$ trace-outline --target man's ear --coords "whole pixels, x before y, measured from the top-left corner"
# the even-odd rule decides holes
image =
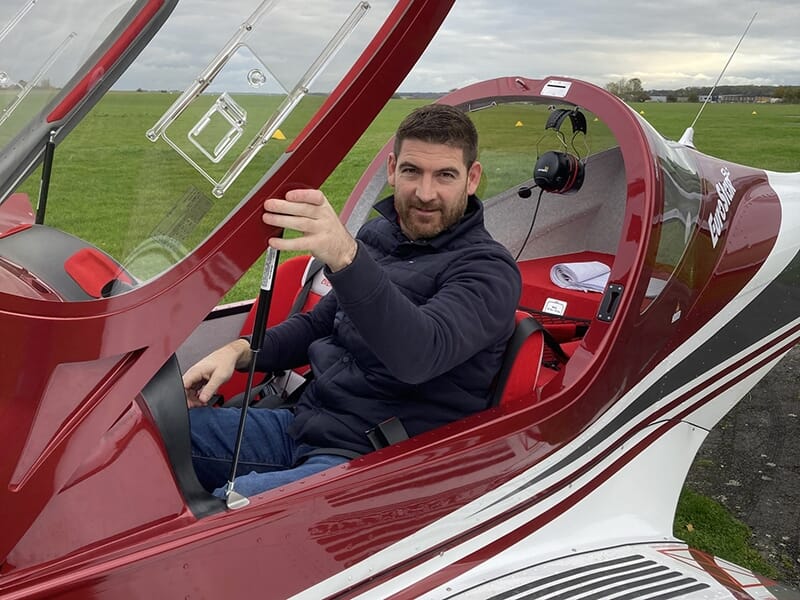
[[[478,161],[474,161],[470,168],[468,172],[467,191],[469,195],[474,194],[479,186],[482,172],[482,166]]]
[[[387,163],[387,176],[388,182],[390,186],[394,187],[395,183],[395,172],[397,161],[395,154],[391,151],[388,156]]]

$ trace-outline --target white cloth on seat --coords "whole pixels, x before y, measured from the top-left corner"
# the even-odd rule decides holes
[[[598,261],[585,261],[587,262],[558,263],[553,266],[550,274],[552,282],[562,288],[596,292],[603,292],[607,284],[610,272],[610,266]]]

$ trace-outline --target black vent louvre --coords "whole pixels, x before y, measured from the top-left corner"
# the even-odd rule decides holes
[[[639,555],[624,557],[584,566],[541,578],[496,595],[492,596],[490,600],[668,600],[704,589],[710,586],[684,574]]]

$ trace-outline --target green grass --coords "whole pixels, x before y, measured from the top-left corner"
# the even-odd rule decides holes
[[[136,251],[138,242],[152,235],[189,190],[196,189],[208,197],[208,211],[182,242],[189,249],[207,236],[286,148],[306,118],[322,101],[319,97],[307,97],[281,127],[288,140],[271,140],[221,200],[210,196],[211,185],[162,141],[152,144],[143,135],[178,96],[162,93],[115,92],[107,95],[57,149],[46,222],[90,241],[122,261]],[[800,125],[800,105],[708,105],[696,128],[695,142],[700,151],[738,162],[777,171],[800,171],[800,160],[794,139]],[[481,132],[485,175],[478,193],[485,198],[507,187],[507,182],[529,178],[537,153],[557,147],[554,135],[544,135],[543,125],[548,113],[545,106],[519,103],[471,113]],[[423,100],[391,100],[322,187],[338,211],[377,150],[390,138],[397,123]],[[677,139],[694,118],[700,105],[647,103],[634,106],[657,129],[669,138]],[[234,98],[248,113],[251,124],[220,164],[203,164],[212,177],[219,179],[281,98],[242,97]],[[211,104],[210,98],[193,107],[168,130],[169,138],[193,159],[203,161],[203,156],[187,139],[188,132]],[[256,264],[224,298],[224,302],[252,298],[259,285],[262,265]],[[590,149],[595,153],[615,143],[605,126],[588,113]],[[137,277],[148,278],[157,272],[144,261],[137,262]],[[38,190],[38,175],[21,188],[35,198]],[[125,223],[123,234],[109,223]]]
[[[108,94],[57,150],[50,195],[47,223],[89,240],[118,258],[128,256],[138,242],[153,232],[171,211],[181,208],[188,189],[197,188],[210,199],[205,215],[184,242],[189,247],[203,239],[225,216],[290,142],[273,139],[223,199],[210,198],[209,185],[193,168],[175,158],[174,150],[164,143],[152,144],[143,136],[176,97],[170,94],[121,92]],[[800,105],[708,105],[695,128],[695,146],[702,152],[736,162],[776,171],[800,171],[800,151],[796,140],[800,129]],[[514,105],[473,113],[487,151],[480,158],[487,168],[479,193],[486,197],[515,181],[529,178],[537,152],[549,149],[553,137],[541,141],[546,111],[542,106]],[[748,529],[711,500],[684,490],[675,521],[675,534],[695,547],[772,576],[776,572],[748,544]],[[396,125],[411,109],[426,102],[413,100],[392,100],[324,184],[323,189],[338,211],[365,168],[393,133]],[[646,104],[634,105],[652,125],[666,137],[677,140],[695,118],[699,104]],[[257,263],[225,297],[226,302],[254,296],[261,278],[262,265]],[[184,142],[186,133],[208,106],[198,107],[169,133],[196,158],[200,155]],[[607,129],[588,115],[591,149],[595,152],[614,144]],[[251,115],[265,115],[272,106],[254,104],[251,98],[238,99]],[[299,128],[298,121],[290,120],[280,126],[290,140]],[[38,188],[38,174],[22,186],[35,200]],[[301,120],[320,100],[311,98],[296,111]],[[233,147],[236,154],[248,140],[249,132]],[[109,223],[127,223],[123,233]],[[502,140],[503,151],[488,151]],[[145,277],[152,266],[142,265]]]
[[[684,488],[679,501],[674,522],[674,535],[683,540],[691,546],[710,554],[724,558],[768,577],[774,578],[778,576],[777,569],[766,561],[749,543],[751,532],[745,524],[731,517],[727,510],[720,504],[706,497]]]
[[[800,131],[800,104],[708,104],[695,126],[695,145],[700,152],[735,162],[774,171],[800,171],[800,147],[796,139]],[[672,104],[641,103],[632,105],[638,111],[644,111],[644,116],[661,134],[670,139],[678,140],[686,128],[691,124],[700,108],[699,104]]]

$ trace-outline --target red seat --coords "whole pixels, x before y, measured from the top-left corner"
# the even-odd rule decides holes
[[[507,404],[514,400],[528,397],[533,398],[534,390],[540,375],[545,344],[542,325],[528,313],[521,311],[516,311],[516,327],[514,333],[509,341],[492,398],[491,406]]]
[[[275,285],[266,327],[271,327],[283,321],[288,317],[294,303],[306,282],[309,267],[312,259],[308,256],[295,256],[280,264],[275,276]],[[252,332],[257,306],[255,301],[241,328],[241,335],[248,335]],[[304,312],[311,309],[324,294],[310,289],[308,296],[299,312]],[[321,277],[321,271],[315,275]]]
[[[320,268],[309,275],[314,278],[300,307],[292,308],[302,294],[308,278],[312,260],[310,256],[297,256],[287,260],[279,266],[275,276],[275,286],[270,307],[270,313],[267,320],[267,327],[274,326],[288,318],[291,312],[305,312],[312,309],[331,287]],[[242,372],[235,372],[231,379],[220,387],[218,392],[223,398],[228,399],[244,390],[247,379],[247,374]],[[246,336],[252,333],[258,302],[254,302],[240,330],[240,336]],[[298,368],[298,372],[303,373],[308,369]]]

